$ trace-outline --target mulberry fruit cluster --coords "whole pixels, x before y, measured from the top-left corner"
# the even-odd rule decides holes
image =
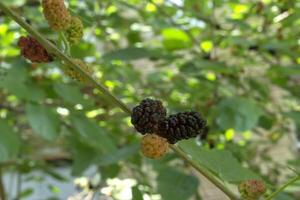
[[[163,105],[161,101],[148,98],[144,99],[142,102],[132,110],[131,121],[132,125],[133,124],[137,131],[144,135],[144,134],[149,133],[156,133],[158,130],[159,124],[166,116],[166,110]]]
[[[87,82],[87,79],[84,77],[71,66],[66,66],[64,70],[64,73],[74,80],[84,83]],[[72,61],[77,64],[77,65],[81,67],[82,70],[89,74],[92,74],[92,70],[90,66],[83,62],[82,60],[78,59],[73,59]]]
[[[71,44],[75,44],[79,42],[83,35],[83,25],[81,20],[77,17],[72,17],[71,20],[70,26],[66,31],[66,35],[67,39]]]
[[[243,182],[239,184],[238,188],[242,198],[246,200],[256,200],[260,198],[266,191],[265,185],[263,181],[254,179],[252,179]]]
[[[169,143],[173,144],[180,140],[185,139],[187,139],[195,137],[199,135],[201,136],[204,132],[204,129],[206,125],[206,121],[202,118],[198,112],[181,112],[183,113],[178,113],[170,116],[164,120],[159,124],[159,130],[158,135],[165,138],[169,141]]]
[[[175,114],[168,117],[166,115],[166,110],[163,105],[161,101],[148,98],[146,98],[137,106],[133,108],[131,118],[131,122],[134,126],[136,130],[142,134],[155,134],[161,137],[166,139],[171,145],[183,139],[187,139],[192,138],[198,136],[202,139],[205,139],[207,135],[206,121],[202,118],[200,114],[196,112],[184,112]]]
[[[69,12],[64,3],[64,0],[43,0],[42,2],[43,12],[45,17],[48,22],[49,26],[54,30],[64,30],[68,29],[71,23],[71,16]]]
[[[166,154],[169,147],[169,144],[167,140],[155,134],[147,134],[142,138],[141,143],[141,151],[143,155],[149,158],[156,159],[160,158],[165,154]]]
[[[24,37],[23,36],[19,39],[18,44],[18,45],[21,50],[21,55],[28,59],[32,62],[41,63],[45,63],[53,61],[53,58],[41,44],[34,38],[30,36]]]

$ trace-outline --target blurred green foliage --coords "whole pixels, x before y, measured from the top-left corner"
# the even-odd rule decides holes
[[[248,178],[262,177],[273,190],[284,179],[289,167],[299,170],[299,155],[295,150],[291,159],[286,163],[277,162],[278,155],[270,155],[271,150],[278,147],[285,138],[294,138],[300,140],[300,50],[299,46],[300,24],[300,2],[292,0],[231,1],[197,0],[154,0],[150,1],[140,0],[67,0],[71,14],[81,18],[84,24],[84,38],[80,43],[71,47],[71,55],[92,65],[95,78],[127,104],[132,107],[145,97],[151,96],[162,100],[167,107],[170,114],[180,111],[196,110],[208,119],[209,133],[208,140],[200,144],[198,139],[181,142],[180,146],[197,162],[206,167],[224,182],[235,184]],[[140,137],[132,127],[129,118],[105,96],[90,86],[72,81],[60,70],[63,64],[58,61],[46,64],[33,64],[21,57],[17,45],[18,37],[28,34],[0,11],[0,164],[14,163],[6,170],[12,170],[22,175],[38,170],[59,180],[66,181],[59,175],[50,170],[61,160],[68,161],[63,165],[72,166],[73,176],[82,176],[85,170],[92,166],[97,166],[97,174],[101,174],[102,178],[98,186],[90,189],[96,191],[105,186],[109,178],[132,178],[138,182],[132,188],[133,199],[142,199],[143,194],[151,195],[158,194],[165,200],[201,199],[198,189],[201,184],[184,163],[171,152],[161,161],[151,161],[139,155],[139,141]],[[54,41],[60,48],[62,43],[58,34],[50,30],[42,14],[39,0],[3,0],[47,38]],[[295,188],[279,195],[276,199],[297,199],[296,194],[299,190],[299,183]],[[30,197],[33,189],[23,189],[18,196]],[[54,194],[59,193],[59,188],[48,186]],[[113,196],[116,200],[121,197]],[[287,149],[293,149],[287,145]],[[48,149],[59,149],[54,151]]]

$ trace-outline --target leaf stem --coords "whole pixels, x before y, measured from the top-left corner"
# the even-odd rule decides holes
[[[281,192],[287,187],[292,184],[298,180],[300,180],[300,175],[298,175],[294,177],[287,182],[278,189],[271,194],[267,197],[266,196],[265,200],[270,200],[272,199]]]
[[[114,103],[122,109],[126,113],[130,115],[132,110],[125,104],[115,96],[103,85],[99,83],[79,66],[71,60],[72,59],[59,50],[56,46],[43,37],[41,34],[28,24],[18,15],[3,3],[0,0],[0,9],[15,21],[23,28],[29,33],[33,36],[51,53],[60,59],[66,64],[71,66],[79,73],[88,80]],[[185,160],[200,173],[204,175],[207,178],[228,196],[231,200],[237,200],[238,198],[229,190],[216,179],[208,170],[203,167],[198,165],[191,159],[181,150],[175,146],[170,147],[183,159]]]
[[[64,46],[64,50],[67,55],[70,56],[70,46],[68,41],[66,37],[64,32],[60,31],[59,34],[61,39],[62,39]]]

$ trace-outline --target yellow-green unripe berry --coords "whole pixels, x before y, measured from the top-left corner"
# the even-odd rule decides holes
[[[64,70],[64,73],[74,80],[84,83],[88,82],[87,81],[87,79],[78,72],[71,66],[66,66]],[[82,61],[83,60],[77,59],[73,59],[71,60],[79,66],[80,66],[82,70],[91,75],[92,74],[92,70],[90,66]]]
[[[61,30],[65,30],[70,26],[71,20],[71,16],[69,13],[69,12],[64,3],[64,0],[42,0],[42,2],[43,12],[45,17],[48,22],[48,23],[51,28],[52,29],[56,31]]]
[[[143,155],[149,158],[156,159],[160,158],[167,153],[168,147],[169,149],[169,144],[167,140],[155,134],[147,134],[142,138],[141,143],[141,151]]]
[[[66,36],[68,40],[71,44],[75,44],[79,42],[81,39],[83,35],[83,25],[81,20],[80,19],[80,18],[72,16],[71,21],[70,27],[66,30]]]

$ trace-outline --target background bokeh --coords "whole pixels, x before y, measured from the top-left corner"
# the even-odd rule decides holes
[[[72,15],[80,17],[84,24],[84,36],[81,42],[71,47],[71,56],[86,61],[92,68],[94,77],[131,108],[146,96],[163,100],[169,114],[189,110],[197,110],[208,120],[209,134],[207,140],[192,139],[179,144],[187,153],[210,170],[234,190],[240,181],[255,177],[262,177],[270,191],[280,186],[300,170],[300,47],[300,2],[296,0],[253,0],[249,1],[221,0],[65,0]],[[88,84],[77,83],[63,74],[60,60],[45,64],[32,63],[21,57],[17,44],[19,37],[29,35],[0,10],[0,166],[1,188],[5,188],[7,199],[98,199],[171,200],[200,199],[210,200],[227,199],[219,191],[172,152],[160,160],[154,161],[141,156],[139,149],[140,136],[132,127],[129,116],[125,114],[105,96]],[[62,42],[57,32],[50,30],[38,0],[3,0],[8,5],[48,39],[61,47]],[[300,181],[279,194],[275,200],[295,200],[300,198]]]

